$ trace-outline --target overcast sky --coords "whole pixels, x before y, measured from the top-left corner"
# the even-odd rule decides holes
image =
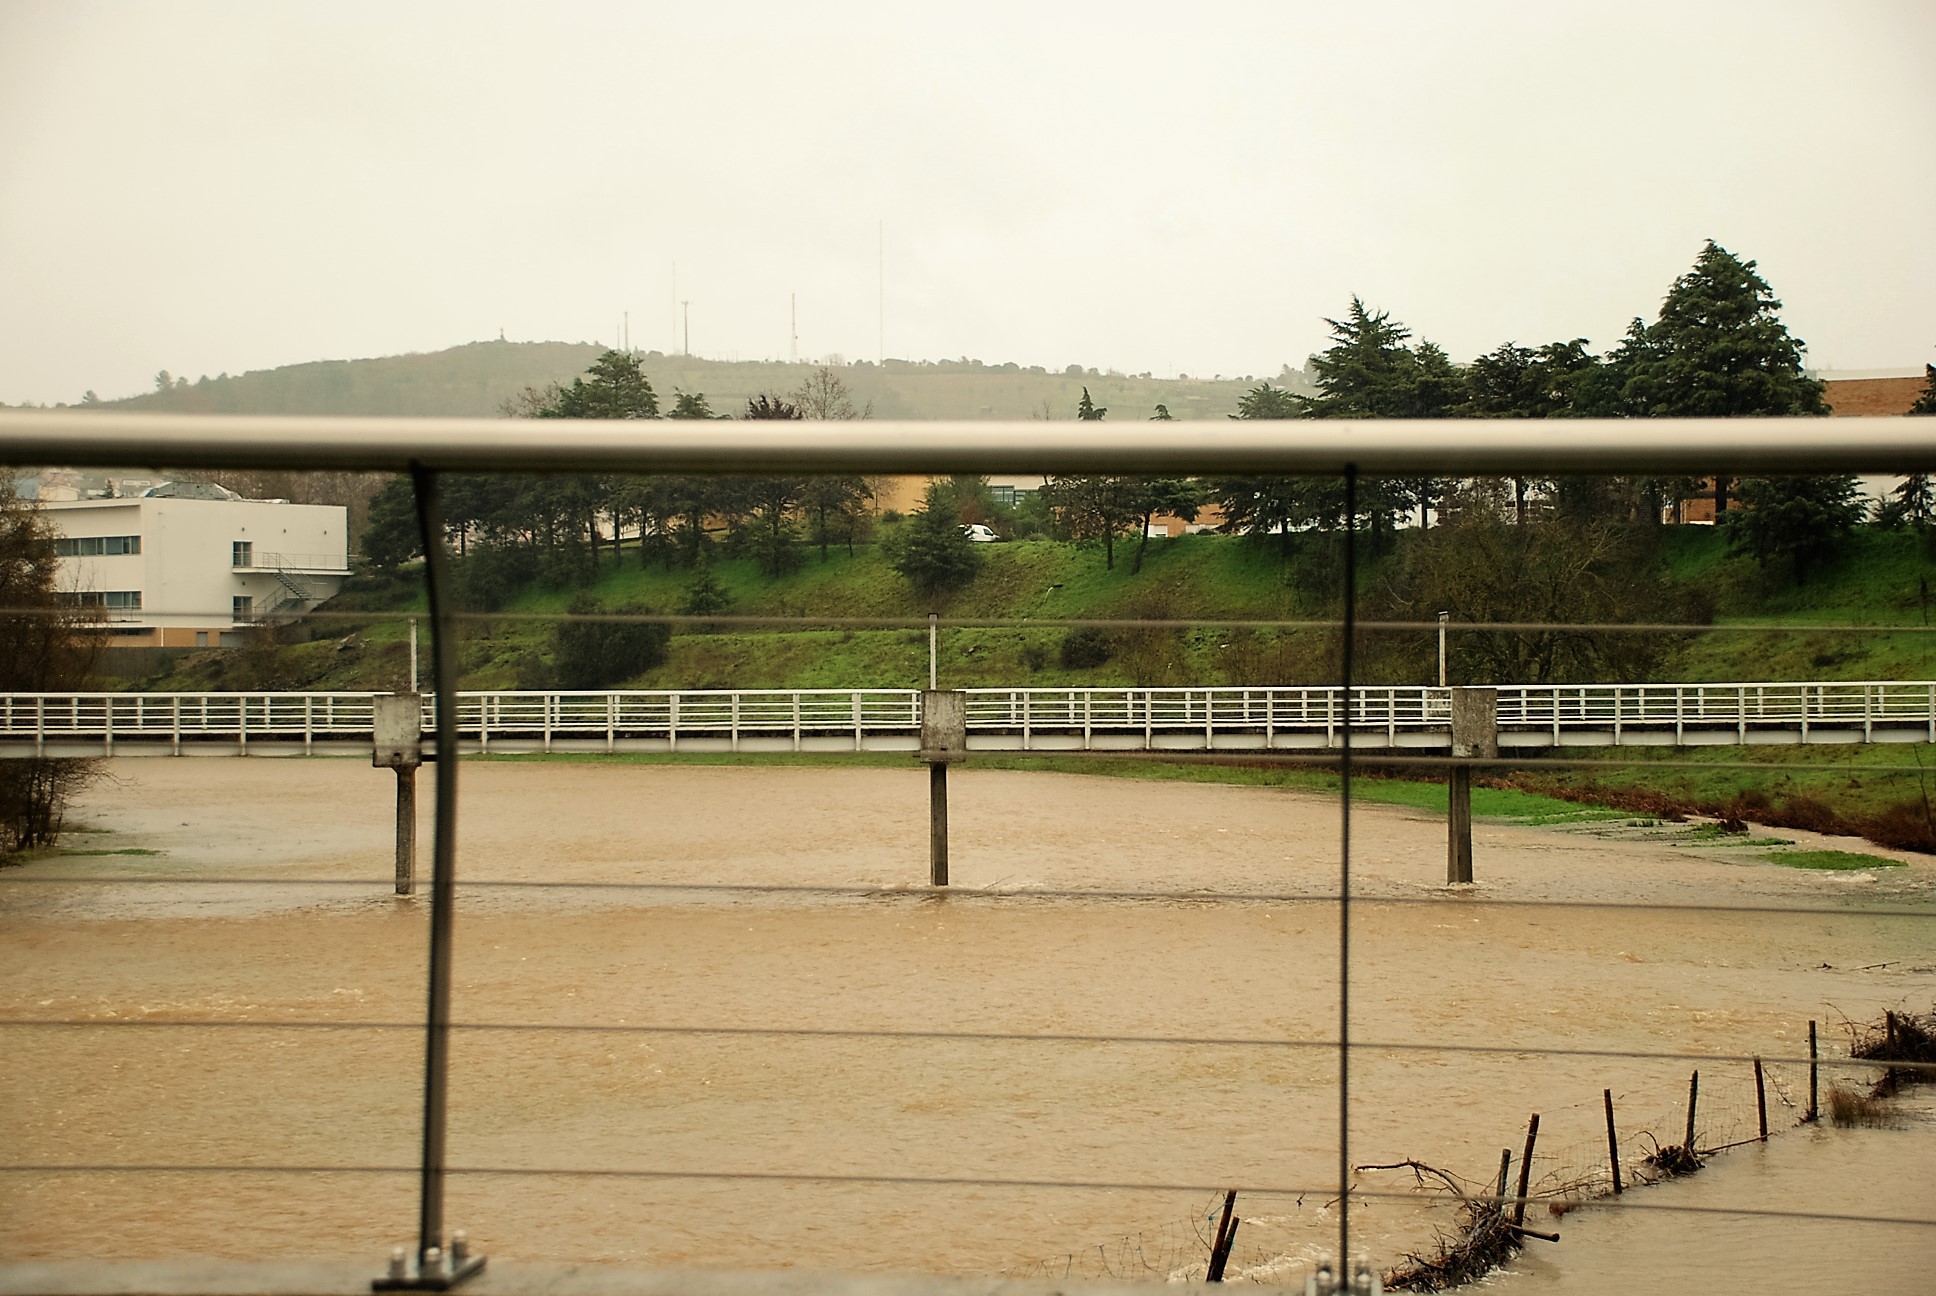
[[[163,368],[186,376],[441,347],[486,338],[613,341],[624,310],[639,349],[678,349],[676,298],[689,300],[691,349],[720,359],[787,356],[789,293],[797,293],[800,355],[894,356],[1234,375],[1302,363],[1355,292],[1464,360],[1509,339],[1531,344],[1583,335],[1601,350],[1658,300],[1710,237],[1761,266],[1816,367],[1908,367],[1936,358],[1936,4],[1921,0],[1450,3],[876,4],[88,3],[0,0],[0,402],[136,394]]]

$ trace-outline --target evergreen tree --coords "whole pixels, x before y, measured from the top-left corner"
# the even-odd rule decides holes
[[[398,476],[392,478],[372,500],[368,524],[361,539],[362,555],[375,571],[387,573],[421,554],[422,547],[415,511],[414,491],[409,477]]]
[[[928,486],[923,505],[884,545],[891,565],[921,593],[931,595],[957,589],[973,580],[983,560],[979,547],[963,533],[959,512],[948,492],[937,482]]]
[[[1920,532],[1927,532],[1936,521],[1936,488],[1929,473],[1918,473],[1907,476],[1878,508],[1877,523],[1886,528],[1908,527]]]
[[[1867,510],[1861,497],[1859,478],[1854,475],[1819,475],[1812,476],[1742,479],[1740,490],[1743,508],[1725,516],[1732,548],[1749,552],[1763,568],[1786,563],[1795,584],[1804,583],[1811,569],[1834,554]]]
[[[1106,407],[1098,407],[1093,403],[1086,385],[1082,389],[1082,395],[1078,405],[1077,417],[1079,421],[1102,421],[1107,413]]]
[[[668,419],[689,420],[705,420],[720,417],[711,410],[704,393],[686,393],[675,388],[675,400],[673,408],[667,415]]]
[[[702,552],[684,589],[684,595],[680,608],[681,615],[702,616],[723,613],[731,604],[730,597],[718,581]]]
[[[1936,365],[1925,364],[1925,384],[1917,399],[1906,412],[1908,415],[1922,416],[1936,415]]]
[[[1878,522],[1892,526],[1906,525],[1920,532],[1928,532],[1936,521],[1936,485],[1932,485],[1932,476],[1925,472],[1910,475],[1890,493],[1892,497],[1878,511]],[[1906,414],[1913,416],[1936,416],[1936,365],[1925,364],[1925,385]]]
[[[570,387],[562,389],[556,401],[536,413],[541,418],[607,419],[648,419],[660,417],[657,397],[636,356],[618,350],[608,350],[599,357],[584,374],[574,379]]]
[[[1709,240],[1691,270],[1677,279],[1664,300],[1656,322],[1645,327],[1638,345],[1629,348],[1623,395],[1630,412],[1641,417],[1723,417],[1825,415],[1822,384],[1803,373],[1804,343],[1790,335],[1778,315],[1781,305],[1751,259],[1745,262]],[[1725,516],[1730,481],[1724,474],[1713,476],[1716,520]]]

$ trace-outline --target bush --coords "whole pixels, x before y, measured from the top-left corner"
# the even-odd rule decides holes
[[[1061,642],[1058,657],[1061,666],[1066,669],[1090,669],[1103,665],[1113,656],[1114,648],[1109,636],[1103,631],[1095,628],[1077,628],[1069,632]]]
[[[566,689],[595,689],[608,687],[663,664],[667,657],[671,629],[665,623],[567,620],[556,626],[553,663],[559,687]],[[589,596],[578,596],[567,608],[573,617],[599,615],[607,610]],[[653,609],[637,604],[624,604],[610,611],[624,615],[652,615]]]
[[[468,556],[456,563],[452,578],[454,601],[460,609],[473,612],[492,612],[502,610],[523,586],[535,579],[540,572],[536,552],[523,547],[478,544],[473,546]]]
[[[549,691],[559,687],[557,673],[547,659],[538,651],[528,651],[519,656],[514,665],[514,688],[521,691]]]

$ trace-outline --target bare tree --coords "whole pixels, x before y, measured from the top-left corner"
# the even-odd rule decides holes
[[[831,366],[821,365],[812,370],[797,389],[789,394],[791,402],[804,420],[850,420],[872,418],[873,409],[871,401],[858,408],[854,404],[851,392],[844,380]]]

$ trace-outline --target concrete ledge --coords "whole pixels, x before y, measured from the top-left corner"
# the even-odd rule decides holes
[[[1057,1280],[862,1274],[798,1270],[746,1271],[635,1268],[627,1266],[493,1260],[484,1272],[455,1290],[477,1296],[900,1296],[1050,1296],[1071,1292],[1094,1296],[1148,1296],[1152,1284],[1067,1282]],[[369,1296],[371,1280],[384,1268],[384,1258],[372,1257],[371,1262],[309,1261],[260,1262],[217,1260],[122,1261],[70,1260],[0,1264],[0,1293],[43,1296]],[[1163,1292],[1212,1296],[1210,1285],[1161,1283]]]

